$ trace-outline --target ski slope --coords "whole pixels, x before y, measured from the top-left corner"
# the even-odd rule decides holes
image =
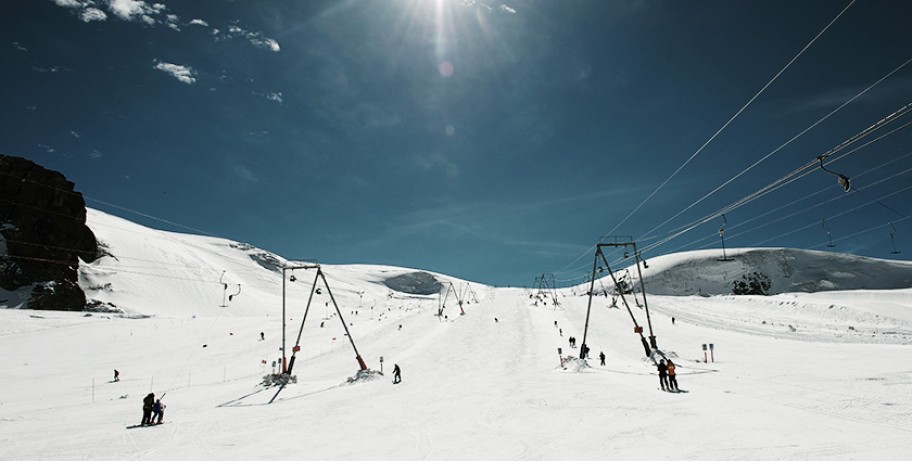
[[[604,350],[606,366],[594,359],[562,369],[558,347],[567,358],[580,352],[567,346],[570,335],[582,344],[588,299],[576,289],[560,290],[558,305],[530,290],[472,285],[479,301],[464,305],[465,316],[451,302],[437,318],[438,298],[393,292],[382,281],[413,270],[378,266],[322,266],[359,352],[371,369],[386,372],[382,377],[347,382],[358,370],[354,352],[324,289],[312,303],[294,370],[298,382],[281,389],[258,384],[281,353],[281,274],[263,262],[279,256],[228,240],[156,231],[90,209],[89,224],[112,255],[79,270],[89,297],[117,307],[110,312],[76,313],[1,309],[0,317],[0,459],[245,459],[283,457],[294,459],[673,459],[905,459],[912,448],[912,367],[908,359],[912,342],[912,291],[907,288],[779,294],[767,297],[649,295],[651,322],[660,349],[677,362],[682,393],[660,392],[652,363],[645,356],[626,309],[610,307],[610,298],[593,297],[587,340],[594,357]],[[301,269],[286,287],[288,349],[294,344],[314,274]],[[166,425],[125,430],[141,418],[142,398],[151,391],[164,396]],[[223,283],[241,284],[241,293],[225,303]],[[704,343],[714,343],[715,361],[703,362]],[[393,386],[389,371],[397,362],[404,382]],[[633,315],[646,326],[645,309],[630,305]],[[111,382],[115,368],[121,371],[120,382]],[[465,282],[434,273],[458,286]]]

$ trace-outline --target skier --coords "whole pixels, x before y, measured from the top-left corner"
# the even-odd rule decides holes
[[[675,317],[672,317],[671,320],[671,321],[674,326],[675,322]]]
[[[149,393],[143,400],[143,415],[141,425],[151,424],[152,412],[153,407],[155,399],[154,393]]]
[[[662,359],[657,366],[659,377],[661,389],[664,391],[668,390],[668,381],[667,376],[668,368],[664,359]]]
[[[260,332],[261,340],[261,341],[266,339],[265,338],[264,332]]]
[[[162,404],[160,399],[157,399],[153,405],[152,410],[153,415],[149,422],[151,424],[162,424],[163,420],[163,414],[166,407]],[[157,417],[157,422],[155,421]]]
[[[581,346],[581,357],[584,359],[588,358],[589,347],[584,343]]]
[[[601,366],[605,366],[605,361],[606,357],[603,351],[601,351],[599,355],[600,360],[600,364]]]
[[[499,321],[497,317],[494,318],[495,322],[495,323],[499,323]]]
[[[118,382],[119,380],[119,371],[116,369],[114,369],[114,382]]]
[[[401,372],[400,368],[398,364],[394,364],[393,375],[394,377],[393,384],[396,384],[401,382]]]
[[[676,367],[670,358],[667,362],[667,366],[668,380],[669,390],[679,391],[678,384],[676,380],[676,370],[675,372]]]

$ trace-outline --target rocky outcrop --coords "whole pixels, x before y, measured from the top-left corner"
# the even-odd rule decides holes
[[[399,292],[418,295],[429,295],[439,293],[443,286],[432,274],[421,271],[416,272],[411,272],[387,279],[382,282],[391,289]]]
[[[85,202],[81,193],[74,191],[74,185],[60,173],[46,169],[29,160],[0,154],[0,243],[0,287],[11,292],[31,285],[32,291],[27,307],[34,309],[61,310],[84,310],[87,299],[78,284],[78,270],[79,259],[89,262],[98,258],[98,248],[94,234],[86,225],[86,213]]]

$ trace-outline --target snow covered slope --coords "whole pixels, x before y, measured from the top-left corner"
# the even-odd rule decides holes
[[[760,248],[736,249],[726,251],[727,260],[722,261],[722,250],[701,250],[654,257],[647,260],[648,268],[642,269],[647,293],[676,296],[698,294],[714,295],[732,293],[732,283],[753,272],[759,272],[769,277],[771,284],[770,294],[781,293],[868,289],[873,290],[908,288],[912,287],[912,262],[879,259],[847,254],[785,248]],[[638,280],[635,268],[631,266],[629,273],[634,281]],[[603,278],[602,284],[610,283],[610,278]]]
[[[89,264],[80,264],[80,282],[89,300],[97,301],[100,310],[109,310],[137,315],[184,316],[188,315],[209,316],[215,315],[242,316],[278,314],[282,303],[282,280],[281,267],[300,265],[305,263],[288,261],[279,256],[247,244],[216,238],[154,230],[96,210],[88,209],[87,223],[109,255]],[[343,305],[371,305],[389,297],[405,297],[409,294],[394,291],[386,285],[387,280],[399,277],[427,280],[427,273],[399,267],[359,265],[323,265],[333,293]],[[293,302],[301,303],[299,297],[306,296],[315,276],[315,271],[297,270],[294,274],[299,283],[286,287]],[[441,282],[468,283],[442,274],[429,274]],[[473,284],[478,291],[483,285]]]
[[[112,255],[80,270],[88,295],[116,312],[70,313],[0,308],[0,460],[64,459],[207,459],[436,460],[673,459],[802,460],[905,459],[912,450],[912,290],[862,290],[751,296],[649,296],[651,328],[663,353],[677,362],[682,393],[663,393],[626,310],[610,307],[610,298],[596,297],[587,316],[588,297],[560,290],[559,305],[539,303],[531,290],[471,285],[476,296],[461,315],[450,305],[437,317],[438,297],[394,292],[383,282],[414,270],[379,266],[323,266],[341,310],[334,313],[325,290],[316,296],[304,328],[300,328],[314,270],[295,270],[296,282],[287,282],[289,348],[299,341],[294,383],[280,389],[259,384],[280,354],[282,333],[280,256],[228,240],[155,231],[91,210],[89,224]],[[126,430],[140,420],[142,398],[151,391],[164,396],[166,425]],[[578,356],[579,349],[567,346],[570,335],[607,356],[604,367],[595,360],[563,369],[560,360]],[[348,381],[358,370],[353,343],[371,370],[385,372],[381,379]],[[401,365],[403,382],[393,386],[388,374],[394,363]],[[646,310],[633,305],[632,316],[647,326]],[[714,357],[704,362],[703,344],[714,343]],[[656,257],[648,262],[658,278],[663,261]],[[464,282],[434,273],[439,280],[461,286]],[[112,382],[113,369],[120,369],[120,381]],[[803,268],[800,255],[789,266]]]

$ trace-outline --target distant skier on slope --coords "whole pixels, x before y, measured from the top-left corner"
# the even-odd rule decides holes
[[[668,368],[664,359],[662,359],[657,366],[658,371],[661,389],[664,391],[668,390],[668,377],[667,379]]]
[[[154,393],[149,393],[143,400],[143,415],[142,420],[140,424],[143,425],[151,424],[152,415],[152,411],[155,400]]]
[[[118,370],[116,369],[114,369],[114,377],[113,382],[118,382],[119,380],[119,374],[120,374]]]
[[[394,378],[393,380],[393,384],[396,384],[401,382],[401,372],[400,368],[398,364],[394,364],[393,374]]]
[[[600,360],[600,364],[601,366],[605,366],[605,361],[606,357],[603,351],[601,351],[599,355]]]

